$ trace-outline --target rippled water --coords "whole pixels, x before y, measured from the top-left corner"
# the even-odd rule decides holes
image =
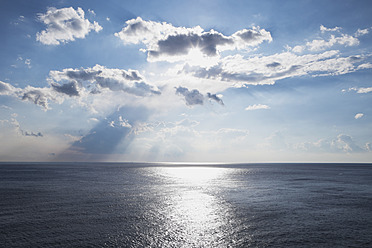
[[[184,247],[372,247],[372,165],[352,164],[269,164],[209,165],[123,164],[85,164],[81,163],[47,164],[10,164],[0,163],[0,247]]]

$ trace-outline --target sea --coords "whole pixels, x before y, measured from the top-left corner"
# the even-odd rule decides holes
[[[211,164],[131,163],[0,163],[0,247],[188,247],[372,247],[372,164]]]

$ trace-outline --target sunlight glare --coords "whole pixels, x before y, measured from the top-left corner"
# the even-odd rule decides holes
[[[209,183],[212,181],[222,177],[225,174],[226,170],[225,168],[207,167],[197,167],[191,166],[193,167],[175,167],[163,168],[162,174],[170,178],[180,180],[185,183],[196,184],[202,184]]]
[[[192,65],[196,65],[206,67],[210,67],[218,64],[218,63],[220,56],[207,56],[202,53],[199,48],[192,48],[187,55],[186,60],[188,64]]]

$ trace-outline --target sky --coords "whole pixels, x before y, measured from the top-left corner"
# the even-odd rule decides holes
[[[263,1],[129,1],[1,0],[0,5],[0,161],[100,161],[199,162],[372,162],[372,1],[327,0]]]

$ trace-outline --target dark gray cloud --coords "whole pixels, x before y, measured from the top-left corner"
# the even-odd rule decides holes
[[[237,32],[237,36],[238,36],[243,40],[246,42],[248,42],[259,41],[263,36],[259,31],[255,30],[242,30],[244,31]]]
[[[60,86],[60,85],[55,84],[51,84],[52,88],[56,91],[60,93],[66,94],[67,95],[71,97],[72,96],[79,96],[79,92],[78,90],[77,83],[76,82],[69,82],[71,83],[64,84]]]
[[[177,55],[184,55],[189,53],[190,49],[195,48],[199,48],[202,53],[209,56],[217,56],[217,46],[221,45],[230,44],[234,44],[232,38],[227,38],[222,35],[223,34],[207,32],[201,35],[195,34],[182,34],[172,35],[168,36],[165,40],[159,40],[157,44],[157,50],[149,50],[149,56],[156,57],[164,54],[172,56]]]
[[[90,71],[82,69],[78,70],[68,70],[66,71],[66,75],[70,80],[74,80],[81,81],[81,80],[86,81],[93,80],[96,76],[102,72],[101,70],[95,71]]]
[[[266,65],[268,68],[273,68],[277,67],[281,65],[279,62],[273,62]]]
[[[25,136],[39,137],[43,137],[43,134],[40,132],[36,133],[32,132],[22,131],[22,134]]]
[[[141,18],[137,18],[136,20],[131,20],[133,21],[129,24],[128,25],[126,29],[126,34],[131,35],[131,36],[140,35],[144,32],[150,32],[150,31],[144,23],[143,23]]]
[[[132,43],[136,44],[141,43],[145,44],[148,52],[148,58],[151,60],[167,60],[169,56],[187,55],[192,49],[196,49],[206,56],[214,56],[218,55],[220,51],[225,50],[243,49],[249,46],[256,46],[260,44],[265,40],[270,42],[272,39],[270,32],[256,27],[249,30],[245,29],[239,31],[229,36],[226,36],[214,30],[205,31],[199,26],[191,28],[181,27],[176,27],[171,24],[165,22],[161,23],[152,21],[144,21],[140,17],[126,21],[126,26],[119,32],[114,34],[126,43]]]
[[[33,90],[25,91],[23,94],[21,98],[23,99],[21,100],[26,100],[31,102],[44,108],[44,109],[48,109],[48,99],[51,98],[42,91],[43,90],[35,89],[31,89]]]
[[[140,75],[138,71],[130,70],[127,72],[123,71],[123,77],[128,80],[132,80],[137,81],[143,80],[142,76]]]
[[[208,98],[213,100],[222,105],[224,105],[223,100],[215,94],[212,94],[208,92],[207,95]]]
[[[213,79],[215,78],[223,72],[223,70],[220,64],[217,65],[209,68],[206,68],[198,66],[191,66],[188,64],[186,64],[181,71],[177,72],[179,73],[183,72],[191,74],[196,77],[201,78],[209,78]]]
[[[183,87],[179,86],[181,87],[176,87],[176,94],[184,96],[186,103],[186,104],[190,106],[195,105],[202,105],[204,104],[204,100],[205,98],[216,101],[218,103],[222,105],[224,105],[222,99],[215,94],[210,93],[208,92],[206,96],[205,96],[196,89],[190,90],[184,87]]]
[[[196,89],[194,89],[190,91],[187,88],[183,87],[177,87],[176,90],[176,94],[183,95],[185,98],[186,104],[190,106],[195,105],[203,105],[204,100],[204,96]]]
[[[136,70],[111,69],[98,65],[97,65],[92,68],[69,69],[65,69],[62,71],[52,71],[50,74],[50,80],[54,81],[50,85],[58,92],[66,94],[70,96],[79,96],[79,87],[94,88],[90,90],[94,95],[102,92],[100,89],[104,88],[113,91],[121,91],[138,96],[157,95],[161,92],[154,86],[147,83],[142,75]],[[70,82],[61,86],[55,82],[62,82],[66,81]]]
[[[141,96],[145,96],[151,94],[160,95],[161,93],[160,91],[155,88],[155,87],[144,82],[135,82],[131,85],[129,85],[122,81],[114,78],[112,78],[96,77],[96,83],[102,88],[107,88],[111,90],[112,91],[121,91],[129,93],[134,95]]]

